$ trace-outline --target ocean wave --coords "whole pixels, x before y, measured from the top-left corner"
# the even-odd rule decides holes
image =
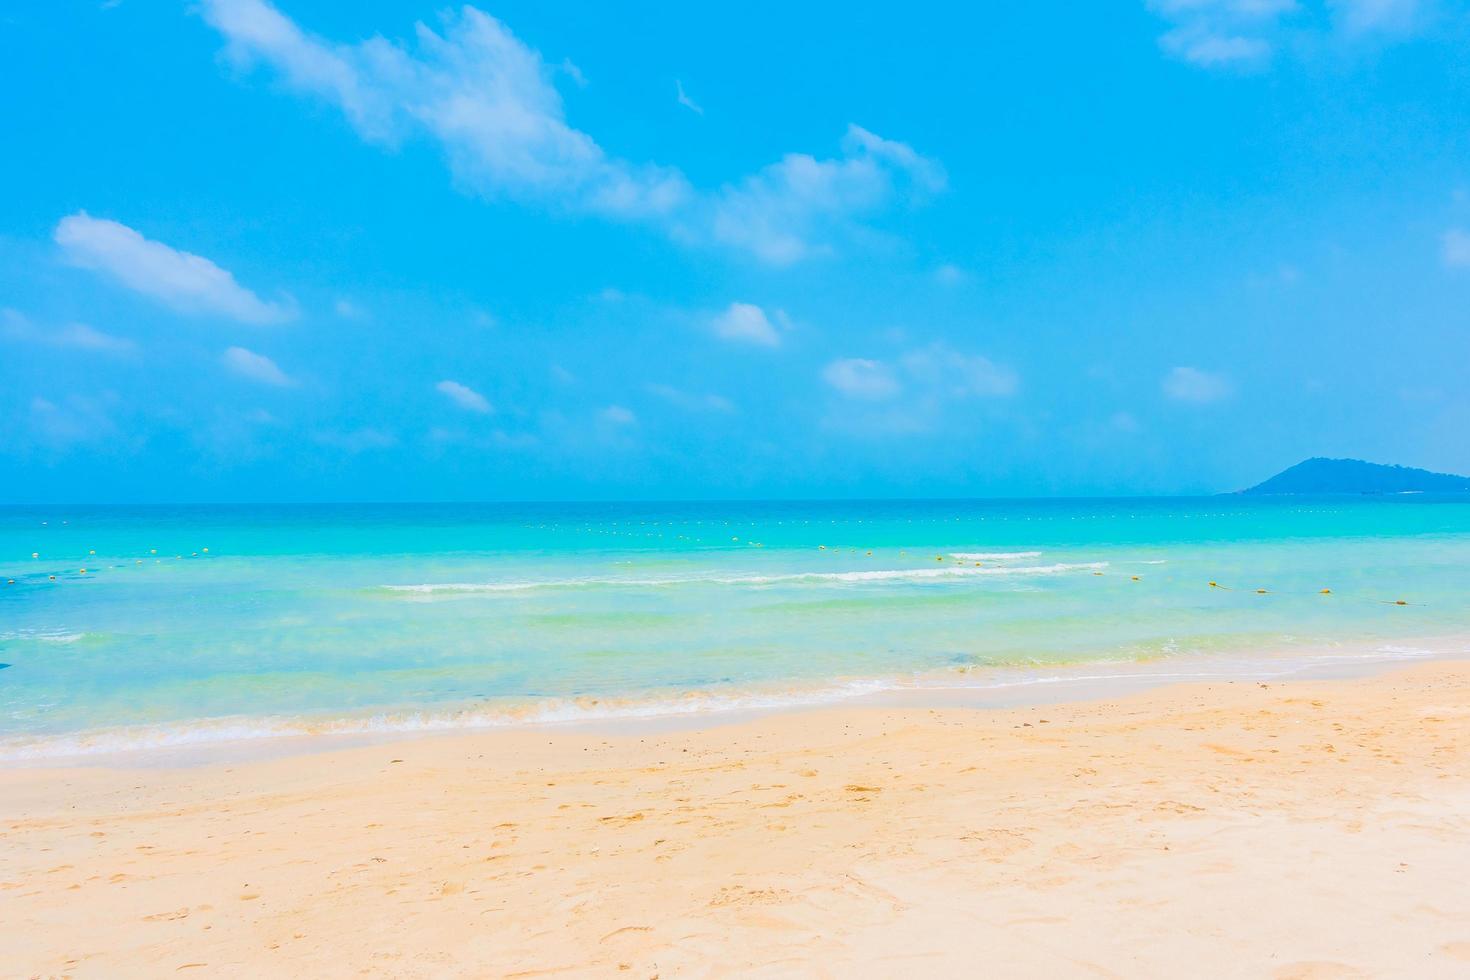
[[[1138,657],[1102,658],[1072,663],[1031,660],[977,664],[905,674],[764,685],[726,690],[659,691],[622,696],[544,698],[515,702],[504,700],[380,711],[369,715],[228,717],[145,726],[129,726],[70,733],[0,738],[0,763],[188,748],[271,739],[354,736],[370,737],[666,719],[707,714],[776,711],[825,705],[902,692],[991,691],[1089,683],[1156,684],[1194,681],[1288,678],[1310,668],[1341,663],[1390,663],[1470,654],[1463,644],[1441,650],[1385,644],[1361,649],[1300,653],[1290,657],[1216,656],[1187,661],[1172,657],[1153,662]]]
[[[475,583],[430,583],[382,586],[387,591],[418,594],[510,592],[538,589],[569,589],[599,587],[622,588],[640,588],[691,585],[757,585],[810,582],[837,582],[852,583],[996,576],[1052,575],[1077,570],[1098,570],[1108,567],[1107,561],[1023,566],[980,567],[949,565],[923,568],[862,570],[835,572],[802,572],[724,576],[713,575],[660,578],[595,578]]]
[[[297,737],[431,734],[533,726],[556,726],[613,721],[668,718],[709,713],[775,710],[835,703],[906,686],[901,681],[882,678],[866,678],[796,690],[723,692],[697,691],[661,696],[556,698],[516,705],[490,704],[380,712],[372,715],[336,717],[227,717],[148,726],[130,726],[70,734],[0,739],[0,761],[25,761],[57,757],[88,756]]]
[[[31,641],[61,644],[70,644],[82,640],[86,634],[59,630],[46,630],[22,629],[10,631],[0,632],[0,642],[11,641]]]

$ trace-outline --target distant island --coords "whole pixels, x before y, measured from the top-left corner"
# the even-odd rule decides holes
[[[1317,457],[1305,460],[1252,487],[1238,492],[1249,495],[1314,494],[1384,494],[1421,492],[1436,493],[1470,493],[1470,477],[1439,473],[1404,466],[1379,464],[1353,459],[1333,459]]]

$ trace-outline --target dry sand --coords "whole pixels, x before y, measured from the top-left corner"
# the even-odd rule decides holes
[[[1470,664],[1436,663],[1363,680],[1181,685],[1116,700],[1010,711],[825,709],[688,732],[608,737],[548,729],[429,738],[275,760],[168,770],[13,770],[0,773],[0,972],[16,976],[370,976],[625,975],[1288,977],[1470,977]]]

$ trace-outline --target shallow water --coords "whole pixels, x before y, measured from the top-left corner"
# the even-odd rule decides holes
[[[967,684],[989,676],[1043,680],[1088,664],[1192,665],[1258,650],[1280,657],[1347,647],[1392,659],[1434,651],[1428,639],[1470,632],[1470,500],[1414,495],[1358,498],[519,505],[450,505],[0,509],[0,600],[0,757],[331,731],[433,730],[534,720],[657,715],[842,698],[886,688]]]

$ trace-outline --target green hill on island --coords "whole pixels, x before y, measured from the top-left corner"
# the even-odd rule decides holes
[[[1294,494],[1383,494],[1420,492],[1435,493],[1470,493],[1470,477],[1431,472],[1427,470],[1396,465],[1377,464],[1355,459],[1332,459],[1319,457],[1306,460],[1289,468],[1259,484],[1239,492],[1251,495]]]

